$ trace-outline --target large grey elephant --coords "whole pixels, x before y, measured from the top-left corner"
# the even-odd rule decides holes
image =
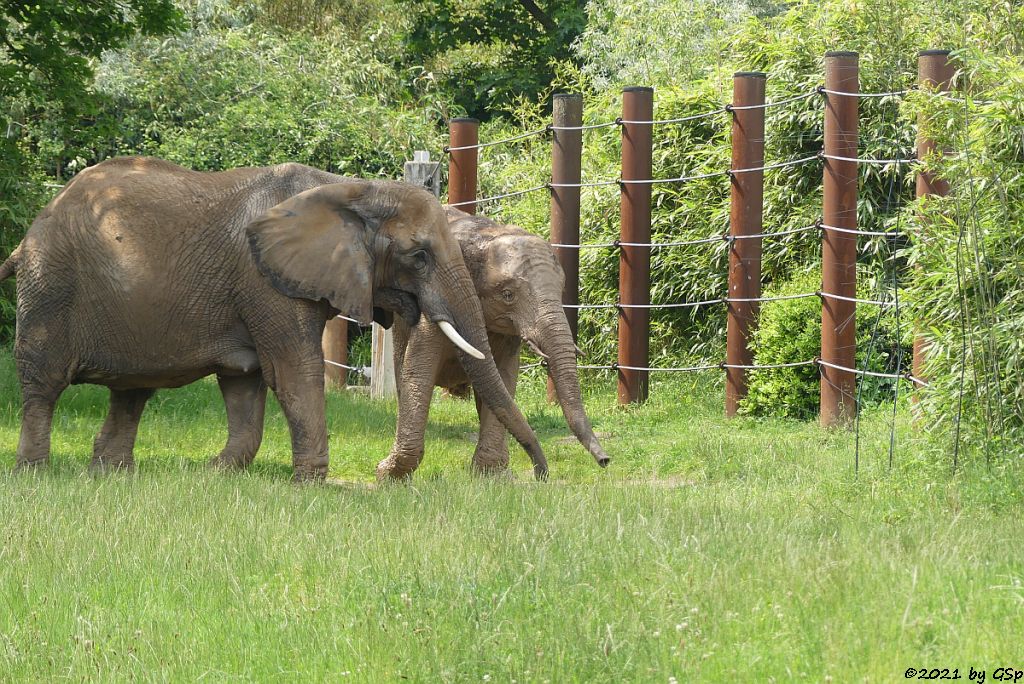
[[[275,391],[290,428],[295,479],[322,478],[328,467],[321,338],[326,319],[341,312],[367,324],[373,317],[388,324],[393,313],[415,322],[422,314],[460,346],[459,356],[476,390],[527,450],[539,478],[547,468],[539,443],[509,394],[491,355],[479,302],[458,245],[451,234],[440,204],[427,192],[403,183],[346,179],[297,164],[200,174],[153,158],[121,158],[104,162],[79,174],[38,216],[21,243],[0,268],[0,281],[17,272],[17,328],[14,352],[23,395],[22,428],[15,461],[21,467],[47,462],[54,404],[69,383],[94,383],[110,387],[110,411],[94,444],[94,465],[130,467],[137,428],[145,404],[157,388],[180,386],[216,373],[227,408],[230,438],[215,462],[232,467],[249,463],[261,442],[266,386]]]
[[[459,243],[482,306],[491,349],[507,388],[514,397],[523,340],[545,359],[564,417],[575,436],[603,468],[610,460],[595,435],[583,405],[576,367],[576,347],[560,300],[565,277],[548,242],[515,226],[501,224],[448,207],[446,211],[450,228]],[[424,452],[424,432],[434,385],[459,393],[470,381],[458,364],[455,347],[424,319],[411,327],[406,320],[396,322],[394,331],[395,369],[398,376],[399,410],[396,440],[390,454],[377,467],[378,479],[399,479],[407,477],[418,467]],[[481,427],[472,463],[474,471],[487,473],[502,472],[508,468],[507,433],[493,411],[477,395],[476,402]]]

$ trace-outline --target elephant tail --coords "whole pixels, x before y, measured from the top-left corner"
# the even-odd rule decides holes
[[[18,246],[3,263],[0,267],[0,281],[5,280],[16,273],[20,260],[21,245],[19,244]]]

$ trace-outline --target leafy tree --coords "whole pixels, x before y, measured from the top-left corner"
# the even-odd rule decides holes
[[[63,140],[95,110],[96,100],[90,92],[95,61],[107,50],[123,46],[135,35],[154,35],[171,31],[180,25],[181,14],[170,0],[8,0],[0,5],[0,102],[5,103],[0,113],[0,207],[0,229],[4,246],[15,242],[25,221],[36,208],[39,187],[26,186],[22,179],[33,170],[26,167],[26,152],[39,153],[39,144],[26,136],[27,126],[46,119],[52,139]]]
[[[572,60],[571,45],[584,28],[586,21],[585,0],[548,0],[543,6],[533,0],[400,0],[404,5],[416,12],[412,28],[407,39],[407,59],[422,66],[436,78],[444,92],[448,93],[455,104],[472,116],[484,119],[505,108],[519,98],[534,99],[548,86],[554,74],[553,61]]]
[[[133,36],[162,34],[179,27],[181,15],[172,0],[6,0],[0,4],[0,180],[0,249],[5,257],[49,193],[41,178],[48,171],[61,175],[61,161],[52,170],[39,163],[41,147],[47,147],[28,133],[28,127],[47,121],[49,146],[61,149],[53,157],[60,161],[64,154],[63,143],[95,110],[96,100],[90,93],[94,64],[106,50],[124,46]],[[0,301],[4,321],[2,337],[10,336],[13,317],[13,287],[6,282]]]
[[[86,89],[92,74],[91,60],[99,58],[104,51],[123,46],[134,35],[156,35],[167,32],[180,25],[181,14],[170,0],[9,0],[0,5],[0,97],[8,98],[18,94],[44,94],[57,102],[78,99]]]

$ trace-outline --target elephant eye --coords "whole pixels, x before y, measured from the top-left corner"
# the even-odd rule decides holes
[[[428,265],[428,257],[425,250],[417,250],[411,254],[413,266],[418,270],[423,270]]]
[[[514,300],[515,296],[513,291],[507,288],[502,290],[501,295],[502,298],[505,303],[510,303]]]

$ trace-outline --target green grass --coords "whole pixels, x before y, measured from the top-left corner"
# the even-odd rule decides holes
[[[253,470],[244,474],[211,473],[202,465],[224,442],[224,412],[214,382],[158,393],[142,421],[135,474],[89,475],[91,440],[105,412],[106,391],[92,386],[71,388],[57,410],[52,467],[39,473],[11,473],[18,426],[18,394],[9,357],[0,358],[0,429],[4,445],[0,468],[0,680],[495,681],[643,681],[902,680],[907,668],[969,668],[1021,667],[1020,635],[1024,633],[1024,528],[1019,470],[972,466],[953,479],[900,412],[894,468],[888,469],[888,414],[882,409],[868,412],[862,425],[861,473],[853,474],[853,435],[799,422],[721,419],[721,387],[709,380],[677,379],[655,385],[646,407],[614,409],[611,380],[595,379],[587,401],[615,463],[603,473],[567,435],[558,412],[545,404],[539,376],[524,381],[521,402],[550,456],[553,479],[544,485],[531,482],[526,457],[515,449],[516,483],[476,480],[466,473],[476,426],[471,402],[436,399],[423,467],[412,486],[370,487],[372,469],[390,445],[395,407],[341,391],[329,397],[333,483],[319,486],[290,485],[288,430],[275,404],[269,412],[267,437]]]

